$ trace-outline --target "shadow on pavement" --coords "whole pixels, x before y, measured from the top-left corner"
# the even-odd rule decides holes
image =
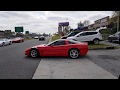
[[[86,56],[82,56],[76,59],[73,59],[69,57],[65,57],[57,56],[52,57],[54,56],[48,56],[42,57],[34,58],[27,56],[24,57],[28,60],[39,60],[43,59],[52,60],[83,60],[88,57],[87,54]]]
[[[34,58],[27,56],[25,56],[25,59],[28,60],[35,60],[33,61],[37,60],[41,60],[40,56],[39,58]]]

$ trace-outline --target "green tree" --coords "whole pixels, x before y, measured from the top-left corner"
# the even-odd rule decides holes
[[[120,31],[120,26],[119,28],[120,24],[120,11],[113,11],[113,17],[117,17],[117,32]]]

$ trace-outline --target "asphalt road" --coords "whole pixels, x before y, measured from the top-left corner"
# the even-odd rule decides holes
[[[88,55],[88,59],[92,61],[94,63],[101,67],[112,74],[117,77],[119,77],[120,73],[120,49],[115,49],[111,50],[89,50]]]
[[[36,69],[38,66],[41,59],[39,58],[35,59],[25,56],[24,53],[25,49],[29,48],[30,47],[41,44],[45,44],[48,43],[49,39],[50,38],[46,38],[46,40],[44,41],[39,41],[38,39],[36,40],[29,40],[22,43],[17,43],[10,45],[2,47],[0,47],[0,79],[32,79],[33,76],[36,70]]]

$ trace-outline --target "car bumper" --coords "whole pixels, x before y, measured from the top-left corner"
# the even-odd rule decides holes
[[[25,51],[25,55],[30,56],[30,54],[31,48],[30,48],[26,50]]]

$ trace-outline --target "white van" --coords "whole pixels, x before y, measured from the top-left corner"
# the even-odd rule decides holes
[[[99,31],[85,31],[81,32],[75,35],[75,36],[70,37],[66,38],[70,40],[73,39],[71,40],[76,40],[80,42],[86,42],[93,41],[95,45],[96,44],[99,44],[99,41],[103,40],[102,36]]]

